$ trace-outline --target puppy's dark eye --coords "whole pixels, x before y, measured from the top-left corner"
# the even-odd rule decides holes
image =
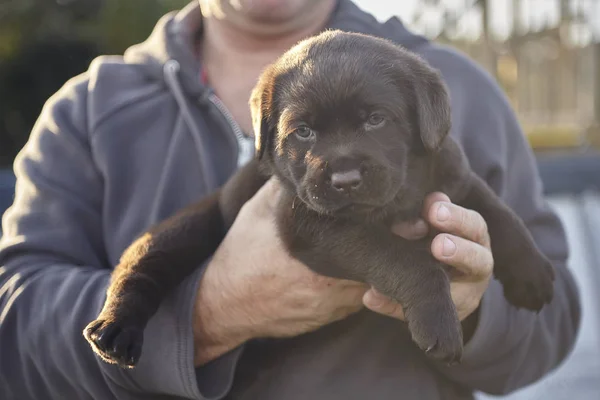
[[[379,114],[372,114],[368,117],[367,122],[367,127],[372,129],[381,126],[385,121],[385,119],[383,115]]]
[[[308,140],[312,138],[314,134],[314,131],[307,126],[305,125],[301,125],[296,128],[295,133],[295,134],[299,139],[304,141]]]

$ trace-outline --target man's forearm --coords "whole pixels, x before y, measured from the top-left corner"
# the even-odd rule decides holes
[[[13,399],[42,398],[47,399],[95,397],[104,398],[133,399],[133,388],[128,382],[111,375],[110,379],[106,379],[107,370],[102,369],[108,365],[98,361],[81,335],[85,323],[95,315],[101,303],[109,276],[106,270],[68,265],[55,265],[41,261],[37,262],[29,261],[20,265],[17,260],[4,264],[0,256],[0,266],[4,272],[0,274],[0,285],[8,289],[0,294],[0,314],[4,315],[0,323],[0,381],[7,383],[0,385],[0,399]]]
[[[224,322],[218,320],[218,315],[212,311],[208,311],[208,307],[204,307],[201,303],[197,302],[196,313],[197,317],[194,326],[194,366],[198,368],[216,359],[232,350],[247,341],[241,334],[233,329],[228,329]],[[203,310],[198,312],[199,308]]]
[[[247,321],[246,314],[242,312],[236,302],[231,299],[233,296],[227,294],[225,287],[216,288],[209,271],[209,276],[204,276],[200,284],[195,303],[193,331],[194,337],[194,364],[196,368],[200,367],[216,359],[239,346],[252,337],[250,333],[249,324],[243,321]]]

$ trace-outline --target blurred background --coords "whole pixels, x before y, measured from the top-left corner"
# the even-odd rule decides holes
[[[583,324],[579,340],[573,354],[559,369],[542,381],[506,398],[529,400],[600,399],[600,295],[596,289],[600,284],[600,58],[600,0],[354,0],[356,4],[382,21],[395,16],[412,30],[462,51],[482,65],[497,81],[509,98],[519,118],[537,161],[548,201],[558,212],[566,228],[572,253],[570,262],[582,291],[583,301]],[[180,8],[191,0],[0,0],[0,215],[12,202],[15,181],[11,168],[15,156],[27,139],[45,101],[71,77],[86,70],[93,57],[102,54],[120,54],[129,46],[145,39],[158,19],[166,12]]]
[[[437,41],[458,48],[480,63],[502,86],[517,111],[531,144],[539,151],[561,149],[580,150],[589,146],[600,147],[600,2],[596,0],[415,0],[389,1],[357,0],[357,4],[383,20],[395,15],[415,31]]]
[[[460,49],[481,64],[498,82],[505,91],[517,112],[530,144],[540,157],[560,153],[563,163],[575,156],[580,164],[573,166],[573,171],[592,160],[587,156],[600,150],[600,0],[356,0],[357,4],[381,20],[396,16],[413,30],[434,40]],[[100,54],[120,54],[129,46],[145,39],[160,15],[187,4],[190,0],[0,0],[0,167],[8,167],[26,139],[44,101],[70,77],[86,69],[91,59]],[[579,172],[548,183],[548,191],[560,184],[585,185]]]

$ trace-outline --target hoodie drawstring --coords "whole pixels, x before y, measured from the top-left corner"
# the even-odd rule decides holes
[[[207,172],[211,170],[210,155],[207,148],[202,143],[202,136],[198,127],[195,122],[188,103],[180,83],[177,76],[181,65],[175,60],[169,60],[164,67],[164,71],[165,79],[175,98],[179,106],[184,119],[192,133],[192,137],[202,165],[203,171],[204,183],[207,190],[212,190],[217,187],[217,183],[213,174]]]
[[[203,184],[206,191],[214,190],[218,186],[215,175],[211,174],[210,155],[205,146],[203,146],[200,132],[198,127],[195,122],[189,106],[177,76],[180,68],[179,63],[174,60],[170,60],[164,65],[163,72],[167,85],[173,94],[181,112],[184,120],[190,130],[193,141],[202,166],[202,174]],[[154,202],[150,215],[151,221],[158,221],[160,212],[160,205],[164,203],[162,200],[167,194],[165,189],[168,182],[166,171],[160,177],[157,189],[157,197]],[[173,160],[175,150],[178,143],[182,140],[181,136],[184,129],[175,129],[175,136],[171,141],[167,153],[167,160]]]

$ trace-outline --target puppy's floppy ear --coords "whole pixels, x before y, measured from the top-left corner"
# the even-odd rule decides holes
[[[436,152],[451,129],[451,116],[450,99],[447,88],[438,72],[423,62],[417,62],[414,78],[414,91],[416,102],[417,121],[421,140],[426,150],[430,152]]]
[[[255,139],[255,143],[256,155],[259,160],[263,158],[264,154],[271,145],[275,132],[271,120],[271,114],[273,111],[273,98],[274,82],[272,76],[271,70],[267,69],[261,76],[252,91],[250,99],[250,104],[253,128]]]

